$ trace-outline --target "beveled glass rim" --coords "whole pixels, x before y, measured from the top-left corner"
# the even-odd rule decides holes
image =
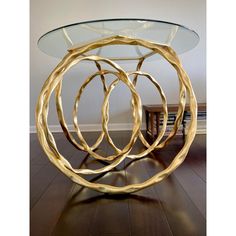
[[[194,47],[193,48],[197,45],[200,39],[200,38],[197,32],[192,29],[181,24],[176,23],[167,21],[158,20],[141,18],[109,18],[107,19],[91,20],[87,21],[83,21],[66,25],[61,26],[49,31],[44,34],[38,39],[37,43],[38,47],[39,45],[40,40],[46,36],[47,35],[55,31],[60,30],[60,29],[69,27],[79,25],[91,23],[103,22],[114,21],[146,21],[159,23],[168,24],[176,26],[178,26],[187,30],[190,31],[197,36],[198,40],[198,41]]]

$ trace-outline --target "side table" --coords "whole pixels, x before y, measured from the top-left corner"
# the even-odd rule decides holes
[[[36,107],[36,124],[39,141],[48,158],[57,168],[74,182],[88,188],[105,193],[116,194],[134,192],[160,182],[172,173],[184,160],[195,137],[197,124],[197,104],[190,80],[177,55],[195,47],[199,41],[197,33],[179,24],[148,19],[107,19],[94,21],[82,22],[59,27],[45,34],[39,39],[38,45],[41,50],[49,55],[62,59],[46,80],[40,93]],[[181,124],[185,109],[186,97],[188,97],[189,109],[191,117],[188,131],[184,145],[168,167],[141,183],[134,183],[124,186],[116,186],[87,180],[83,175],[93,175],[111,171],[127,158],[134,159],[143,158],[153,151],[164,148],[173,137]],[[131,105],[133,120],[132,134],[129,142],[122,150],[117,147],[108,133],[109,113],[109,98],[118,83],[124,83],[132,94]],[[101,110],[102,116],[102,130],[99,137],[93,145],[89,146],[83,136],[79,126],[77,116],[80,99],[84,90],[95,77],[100,78],[103,88],[104,98]],[[156,59],[156,55],[166,60],[176,71],[179,84],[179,98],[176,118],[173,129],[166,139],[162,141],[168,121],[168,109],[165,94],[158,82],[148,73],[142,70],[143,63],[148,60]],[[154,85],[162,100],[162,108],[164,116],[162,128],[153,143],[149,144],[141,133],[142,113],[141,99],[136,89],[137,80],[141,78],[147,79]],[[79,169],[73,168],[69,161],[59,151],[53,135],[48,126],[49,101],[53,92],[55,92],[56,110],[62,130],[70,143],[79,150],[87,152],[91,158],[103,161],[104,166],[97,169]],[[63,110],[62,93],[62,82],[67,71],[76,64],[86,62],[96,65],[97,71],[84,80],[76,95],[73,110],[73,122],[75,131],[79,141],[76,140],[68,128]],[[96,150],[104,138],[114,150],[114,154],[107,156],[100,155]],[[133,146],[139,137],[146,149],[139,153],[131,154]],[[130,72],[124,71],[118,61],[131,62],[136,62],[135,69]],[[112,75],[115,79],[108,83],[108,75]]]

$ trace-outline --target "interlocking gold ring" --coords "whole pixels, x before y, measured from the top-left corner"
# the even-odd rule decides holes
[[[187,154],[196,132],[196,125],[197,105],[195,96],[190,81],[179,60],[175,52],[168,46],[161,45],[144,40],[131,38],[122,36],[113,36],[73,49],[67,54],[53,71],[44,84],[38,99],[36,110],[36,124],[39,140],[50,161],[74,182],[83,186],[105,193],[129,193],[137,191],[159,182],[165,178],[175,170],[184,160]],[[141,102],[140,98],[136,90],[134,85],[128,77],[129,74],[123,71],[120,66],[110,60],[96,56],[92,56],[82,57],[84,53],[100,47],[117,44],[137,45],[145,47],[159,54],[169,62],[175,69],[178,75],[180,84],[179,103],[179,107],[174,127],[171,133],[163,143],[159,144],[160,140],[156,141],[155,145],[149,145],[144,139],[140,134],[141,120],[142,115]],[[117,72],[111,72],[118,76],[116,80],[112,82],[107,90],[104,85],[105,96],[102,109],[102,123],[103,131],[93,147],[88,146],[77,126],[77,119],[74,113],[74,123],[82,145],[73,142],[73,138],[68,131],[64,118],[60,99],[61,83],[64,74],[74,65],[83,60],[90,60],[95,62],[102,61],[107,62],[115,68]],[[120,79],[129,87],[132,94],[134,126],[130,141],[121,152],[118,148],[116,155],[109,156],[111,163],[104,167],[97,170],[83,169],[76,170],[70,164],[60,153],[57,148],[54,138],[47,125],[48,109],[49,101],[52,93],[56,88],[56,94],[59,98],[57,101],[57,106],[59,117],[63,130],[66,134],[69,141],[78,148],[88,152],[93,156],[97,156],[93,149],[97,147],[105,134],[110,143],[113,143],[109,137],[107,126],[109,118],[108,113],[108,100],[111,92]],[[119,187],[100,183],[96,183],[90,182],[83,178],[80,174],[91,174],[104,172],[110,170],[116,166],[128,156],[137,137],[141,137],[141,140],[147,147],[149,151],[163,147],[169,142],[176,132],[182,118],[185,105],[185,91],[186,89],[189,100],[191,118],[184,145],[168,167],[142,183],[137,183]],[[137,71],[133,74],[145,75],[156,85],[152,77],[146,73]],[[100,70],[96,75],[104,75],[107,71]],[[144,154],[140,154],[128,157],[132,158],[138,158]],[[164,96],[160,87],[157,87],[161,94],[163,100]],[[164,112],[168,112],[164,103]],[[75,101],[75,111],[77,106]]]

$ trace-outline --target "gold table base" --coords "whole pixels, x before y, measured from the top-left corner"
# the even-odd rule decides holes
[[[36,124],[39,141],[43,149],[52,163],[75,183],[104,193],[118,194],[119,193],[131,193],[152,185],[161,181],[173,172],[184,160],[192,143],[196,133],[197,121],[197,105],[196,100],[189,77],[184,70],[176,54],[173,49],[165,45],[161,45],[141,39],[136,39],[123,36],[113,36],[108,38],[102,39],[76,48],[70,49],[68,53],[57,66],[46,81],[43,86],[39,96],[36,108]],[[147,180],[141,183],[132,184],[120,187],[104,184],[90,182],[83,178],[83,175],[103,173],[110,171],[122,162],[126,158],[137,159],[145,156],[155,150],[165,147],[170,140],[174,137],[182,121],[185,106],[186,96],[186,92],[189,99],[191,118],[188,131],[186,135],[185,142],[182,148],[167,168],[156,174]],[[160,142],[164,135],[168,118],[167,104],[165,95],[161,87],[152,76],[139,70],[147,57],[157,53],[164,58],[174,67],[178,75],[180,88],[179,93],[179,107],[173,129],[164,141]],[[133,125],[132,134],[129,143],[121,150],[115,146],[108,132],[109,112],[109,98],[112,91],[120,81],[127,85],[132,95],[132,105]],[[84,138],[80,130],[77,118],[78,106],[81,95],[88,84],[98,75],[103,83],[104,99],[102,107],[102,131],[95,144],[90,147]],[[150,80],[160,94],[163,104],[164,119],[162,128],[158,136],[151,146],[143,136],[140,130],[142,119],[142,110],[141,99],[135,88],[139,76],[143,76]],[[96,159],[106,161],[107,165],[99,169],[74,169],[62,154],[58,151],[55,140],[48,127],[47,121],[49,101],[54,90],[55,90],[57,113],[63,131],[69,142],[73,144],[78,149],[87,152]],[[74,103],[73,117],[74,127],[80,141],[79,144],[69,131],[64,117],[61,94],[63,75],[74,65],[84,60],[94,62],[99,70],[86,79],[79,90]],[[114,61],[96,55],[86,56],[86,53],[94,49],[109,45],[138,45],[152,50],[152,53],[140,58],[135,72],[127,73]],[[98,148],[104,137],[115,150],[115,154],[105,157],[98,154],[94,150]],[[140,153],[136,154],[130,155],[133,145],[139,137],[146,149]],[[117,78],[107,88],[105,76],[111,74]],[[104,62],[111,66],[115,70],[103,70],[99,62]],[[133,81],[128,77],[134,75]]]

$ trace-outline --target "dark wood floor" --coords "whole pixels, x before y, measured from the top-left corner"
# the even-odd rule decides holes
[[[30,165],[30,182],[31,236],[62,235],[103,236],[140,236],[168,235],[193,236],[199,236],[206,235],[206,135],[197,135],[185,161],[174,173],[165,180],[158,184],[133,194],[125,195],[106,195],[75,185],[52,165],[47,158],[39,145],[36,134],[31,134]],[[143,181],[167,166],[183,144],[182,136],[176,136],[167,147],[140,160],[132,162],[128,160],[121,164],[111,173],[103,175],[94,175],[86,178],[94,181],[111,184],[118,186]],[[68,142],[61,133],[55,133],[55,137],[60,152],[67,157],[73,166],[95,168],[105,165],[93,160],[84,153],[77,150]],[[130,132],[110,132],[114,142],[120,147],[124,146],[130,138]],[[90,132],[83,134],[91,145],[99,134]],[[97,150],[105,155],[112,152],[111,148],[104,142],[101,146],[103,150]],[[133,152],[142,151],[143,147],[138,141]]]

